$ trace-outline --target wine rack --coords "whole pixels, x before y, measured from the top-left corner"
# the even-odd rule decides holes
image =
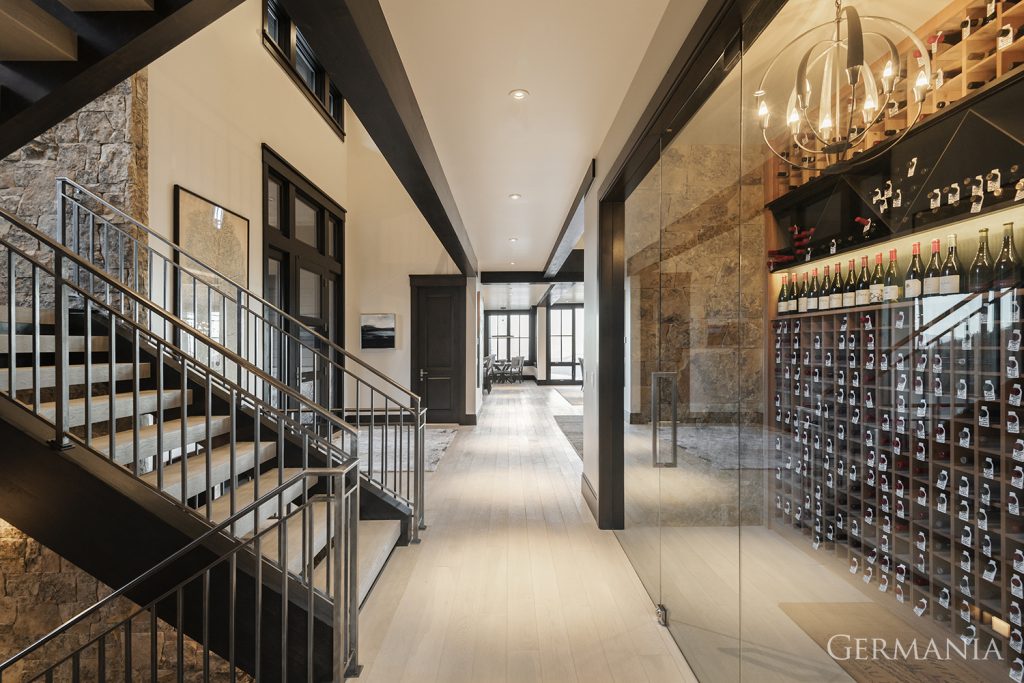
[[[921,122],[944,112],[958,102],[984,89],[990,84],[1018,71],[1024,64],[1024,1],[991,3],[986,0],[966,0],[948,8],[917,31],[918,35],[928,46],[934,80],[932,89],[926,97]],[[907,103],[884,112],[882,120],[869,135],[865,149],[889,140],[888,132],[901,131],[909,126],[908,113],[916,113],[913,95],[913,77],[903,77],[895,99],[898,104]],[[776,181],[768,188],[769,202],[821,176],[826,167],[821,164],[812,170],[795,169],[772,157],[765,174]],[[953,46],[934,40],[939,34],[956,36],[961,39]],[[803,155],[797,147],[787,152],[795,158],[802,159]],[[965,30],[962,26],[966,21],[973,25]],[[1009,30],[1009,38],[1001,36],[1005,30]],[[995,16],[984,24],[990,12]],[[911,64],[910,73],[915,73]]]
[[[796,529],[817,553],[832,556],[882,599],[902,603],[908,613],[942,630],[951,640],[975,638],[979,651],[997,647],[1007,667],[1020,658],[1024,642],[1024,406],[1024,327],[1020,320],[1024,289],[937,297],[907,302],[785,316],[772,321],[774,366],[769,397],[775,400],[768,416],[774,465],[772,496],[774,524]]]

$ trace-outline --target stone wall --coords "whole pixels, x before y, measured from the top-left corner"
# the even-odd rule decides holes
[[[111,593],[111,589],[52,551],[33,540],[5,521],[0,520],[0,661],[3,661]],[[46,665],[82,646],[111,626],[116,625],[137,611],[137,607],[128,600],[119,600],[103,611],[99,619],[90,619],[73,629],[66,638],[45,650],[42,656],[31,656],[3,676],[3,681],[19,682],[38,672]],[[149,680],[150,649],[152,640],[148,615],[132,620],[133,680]],[[158,680],[174,680],[177,671],[176,634],[161,620],[157,628]],[[107,645],[105,661],[108,678],[112,680],[124,679],[122,638],[115,634]],[[185,680],[200,680],[202,671],[202,647],[186,637],[185,646]],[[85,650],[81,664],[82,681],[97,680],[97,650],[93,647]],[[211,653],[211,681],[225,681],[230,679],[228,664]],[[56,681],[70,680],[70,669],[64,668],[54,677]],[[238,680],[251,680],[240,672]]]

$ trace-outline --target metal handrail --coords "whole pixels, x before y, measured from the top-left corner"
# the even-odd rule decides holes
[[[235,287],[240,291],[245,292],[245,299],[254,301],[300,329],[345,358],[350,360],[410,398],[414,404],[421,401],[420,396],[396,381],[290,314],[251,291],[235,283]],[[115,213],[121,218],[146,233],[147,237],[156,240],[176,253],[181,254],[219,279],[233,283],[233,280],[181,248],[155,231],[76,182],[61,176],[58,180],[58,193],[62,193],[61,184],[72,187]],[[291,337],[295,336],[272,322],[266,321],[284,334]],[[217,285],[201,278],[197,278],[210,288],[217,289]],[[134,237],[125,232],[126,236],[136,241]],[[241,302],[236,299],[230,299],[242,306]],[[405,406],[411,409],[415,405]],[[65,195],[74,200],[71,196]]]
[[[159,574],[215,538],[233,540],[233,547],[188,577],[90,639],[49,667],[51,671],[107,637],[141,614],[151,611],[154,607],[205,575],[211,570],[250,546],[256,545],[254,556],[258,562],[270,561],[258,553],[261,538],[282,526],[318,500],[321,496],[313,497],[278,519],[275,524],[265,528],[244,541],[235,540],[224,532],[248,515],[256,512],[263,506],[288,492],[295,484],[307,479],[326,479],[334,483],[333,492],[322,497],[336,501],[337,533],[346,535],[347,527],[353,523],[351,518],[346,519],[343,506],[349,495],[358,498],[358,485],[351,486],[352,492],[346,490],[345,481],[356,469],[355,462],[342,467],[326,468],[311,468],[296,474],[157,564],[0,663],[0,681],[4,671],[41,649],[116,601],[128,597],[130,592],[143,586]],[[357,578],[354,571],[345,572],[339,563],[334,574],[333,596],[327,595],[337,605],[345,599],[342,611],[334,610],[335,645],[343,644],[347,646],[344,656],[334,656],[343,666],[336,670],[335,683],[344,678],[343,670],[356,668],[358,653],[357,635],[358,601],[352,597],[352,586],[341,585],[345,575],[351,583]],[[339,557],[346,551],[343,543],[335,543],[335,551]],[[355,554],[350,554],[350,563],[355,566]],[[284,573],[289,573],[283,562],[279,562]],[[352,633],[338,633],[343,626]],[[311,613],[313,606],[311,601],[305,608]],[[180,631],[183,625],[179,623],[174,627]],[[350,535],[347,543],[354,545]]]
[[[164,308],[161,313],[153,307],[151,302],[117,282],[69,249],[47,236],[32,229],[1,207],[0,218],[31,234],[33,238],[44,243],[77,266],[88,269],[91,276],[99,278],[117,289],[120,294],[131,299],[153,314],[161,316],[175,327],[194,330],[192,326]],[[204,345],[218,353],[291,399],[304,404],[314,411],[331,421],[333,425],[355,437],[357,433],[356,429],[346,421],[337,417],[312,400],[286,385],[226,347],[196,329],[188,334],[199,339]],[[40,262],[27,252],[0,237],[0,243],[25,259],[33,263],[52,276],[57,277],[56,268],[52,270],[44,263]],[[118,315],[116,311],[80,286],[65,282],[80,294],[93,300],[95,304],[108,309],[111,313]],[[119,316],[121,322],[140,330],[151,332],[125,316]],[[164,345],[186,356],[190,355],[167,340]],[[190,358],[191,362],[213,373],[213,371],[194,358]],[[270,410],[285,412],[285,410],[266,404]],[[244,391],[243,387],[236,385],[236,389]],[[261,400],[253,395],[254,400]]]
[[[197,323],[184,323],[201,334],[217,326],[224,347],[232,334],[236,353],[302,394],[308,393],[326,414],[355,417],[357,432],[362,424],[367,438],[365,478],[396,499],[408,505],[418,523],[413,526],[414,543],[425,526],[424,448],[426,413],[419,396],[293,316],[245,288],[89,190],[66,178],[57,179],[59,237],[76,253],[84,252],[86,260],[103,258],[102,266],[114,270],[114,278],[169,312],[176,308],[176,320],[186,316],[189,303]],[[349,397],[348,386],[354,387],[352,405],[335,405],[338,390],[343,399]],[[148,269],[150,291],[140,285],[140,269]],[[119,254],[104,254],[109,240],[108,227]],[[186,284],[191,286],[192,296],[181,299]],[[269,359],[276,354],[284,361],[278,367]],[[128,225],[114,224],[108,213]],[[301,365],[297,373],[288,364],[297,362]],[[168,292],[177,291],[173,304]],[[67,235],[68,213],[72,229]],[[139,232],[149,241],[139,241]],[[161,253],[161,245],[172,255]]]

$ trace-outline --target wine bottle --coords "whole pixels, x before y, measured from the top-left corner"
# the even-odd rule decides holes
[[[781,316],[786,314],[789,312],[788,295],[788,289],[787,276],[783,274],[782,282],[777,301],[777,314]]]
[[[799,298],[798,298],[797,275],[794,273],[790,273],[790,285],[787,299],[789,304],[788,308],[790,313],[794,313],[798,312],[798,304]]]
[[[876,257],[874,270],[872,274],[869,286],[869,299],[870,303],[881,303],[883,300],[884,286],[884,273],[882,265],[883,257],[881,253],[877,253]]]
[[[950,234],[947,239],[948,249],[947,256],[943,264],[940,272],[939,287],[939,293],[944,295],[949,294],[958,294],[963,291],[962,272],[962,268],[959,260],[957,248],[957,238],[955,234]]]
[[[837,262],[835,266],[833,281],[831,284],[830,299],[830,309],[838,309],[843,307],[843,280],[841,274],[841,263]]]
[[[1008,288],[1020,286],[1021,281],[1021,263],[1015,248],[1013,232],[1014,224],[1011,222],[1004,224],[1003,242],[1001,251],[993,267],[993,283],[996,288]]]
[[[817,292],[818,300],[818,310],[830,310],[830,290],[832,284],[830,274],[830,266],[826,265],[824,267],[824,274],[821,285]]]
[[[806,300],[805,307],[807,311],[816,311],[818,308],[818,301],[820,286],[817,268],[812,268],[812,276],[808,285],[806,286],[805,295]]]
[[[931,245],[932,249],[932,253],[930,261],[924,275],[923,288],[923,292],[924,296],[932,296],[940,293],[941,266],[940,265],[939,254],[942,242],[938,239],[933,239]]]
[[[977,253],[968,273],[968,288],[970,292],[981,292],[986,291],[991,287],[993,274],[992,263],[989,252],[988,237],[988,231],[985,227],[979,230],[979,244]]]
[[[848,276],[844,287],[842,304],[844,308],[856,305],[857,280],[856,279],[855,259],[850,259],[848,265]]]
[[[856,299],[856,306],[865,305],[870,303],[870,277],[868,269],[868,257],[864,255],[861,259],[861,271],[857,282]]]
[[[900,278],[896,270],[897,252],[894,248],[889,250],[889,263],[884,278],[883,294],[882,297],[884,302],[897,302],[900,298]]]
[[[797,294],[798,313],[803,313],[807,312],[807,302],[808,274],[805,272]]]
[[[904,292],[906,298],[912,300],[920,297],[923,291],[924,267],[920,254],[920,243],[913,243],[913,253],[912,260],[905,277]]]

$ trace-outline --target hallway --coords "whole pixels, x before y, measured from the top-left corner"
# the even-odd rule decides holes
[[[517,386],[497,386],[486,399],[478,427],[463,428],[436,471],[427,475],[427,529],[422,545],[397,549],[362,613],[360,659],[366,667],[361,680],[385,683],[421,681],[466,682],[671,682],[695,680],[666,630],[655,624],[654,608],[612,532],[598,531],[579,490],[582,464],[558,428],[553,415],[579,413],[552,388],[527,383]]]

